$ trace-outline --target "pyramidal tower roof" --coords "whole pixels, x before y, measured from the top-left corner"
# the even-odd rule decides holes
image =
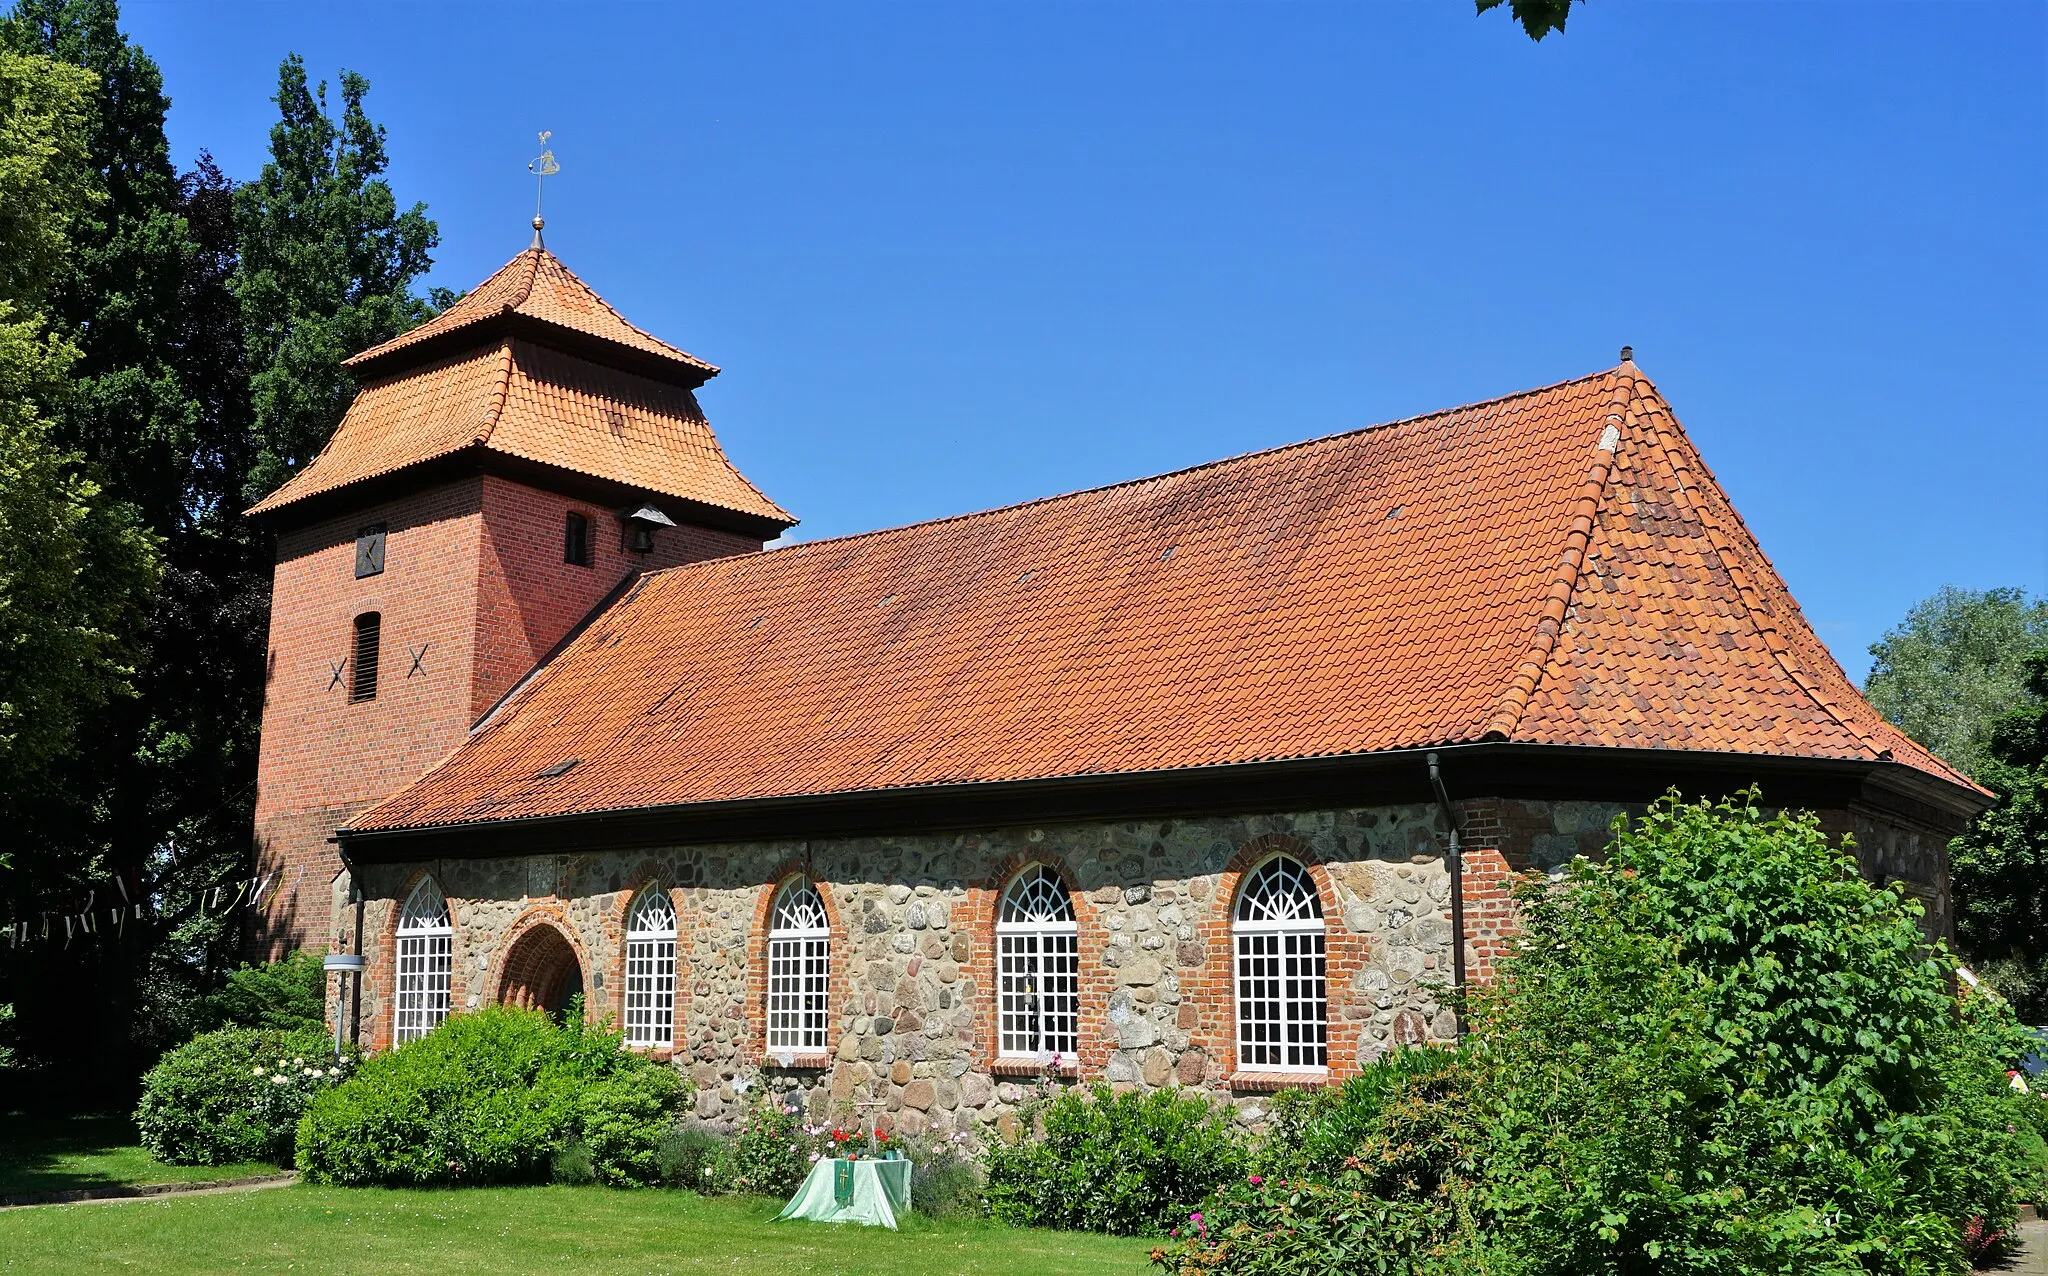
[[[535,238],[535,242],[456,303],[419,327],[343,361],[363,386],[332,438],[310,464],[248,511],[254,517],[313,512],[419,467],[475,461],[557,472],[680,503],[685,511],[771,536],[797,521],[740,474],[723,452],[693,393],[719,369],[631,324]]]

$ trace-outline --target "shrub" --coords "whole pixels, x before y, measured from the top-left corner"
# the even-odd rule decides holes
[[[1043,1133],[991,1144],[983,1153],[989,1211],[999,1220],[1015,1224],[1134,1235],[1163,1233],[1188,1216],[1210,1192],[1245,1175],[1246,1148],[1232,1127],[1230,1110],[1203,1097],[1171,1089],[1118,1093],[1100,1082],[1087,1092],[1066,1091],[1036,1113]]]
[[[1365,1192],[1364,1176],[1354,1169],[1344,1169],[1329,1182],[1268,1179],[1254,1174],[1217,1192],[1201,1209],[1189,1212],[1170,1232],[1175,1243],[1151,1250],[1152,1263],[1178,1276],[1217,1272],[1285,1276],[1419,1276],[1464,1270],[1441,1260],[1447,1212],[1431,1202],[1384,1198]]]
[[[1493,983],[1474,992],[1467,1048],[1438,1074],[1364,1083],[1356,1093],[1286,1102],[1268,1159],[1305,1168],[1306,1181],[1248,1180],[1219,1193],[1154,1260],[1168,1271],[1300,1276],[1331,1271],[1619,1276],[1624,1273],[1906,1276],[1958,1271],[2002,1242],[2043,1114],[2005,1073],[2029,1046],[2002,1001],[1951,992],[1952,958],[1925,943],[1911,901],[1866,883],[1808,816],[1765,815],[1753,800],[1687,806],[1668,798],[1619,832],[1604,865],[1576,864],[1562,883],[1528,882],[1521,891],[1523,934]],[[1361,1128],[1357,1150],[1328,1175],[1330,1149]]]
[[[585,1140],[594,1176],[609,1182],[642,1182],[653,1173],[653,1151],[686,1091],[672,1067],[623,1050],[618,1034],[585,1024],[573,1013],[564,1027],[540,1011],[495,1007],[473,1014],[452,1016],[427,1036],[369,1060],[350,1081],[318,1097],[299,1126],[299,1161],[312,1181],[355,1186],[546,1181],[553,1173],[555,1155],[574,1139]]]
[[[328,981],[320,956],[308,951],[297,951],[278,961],[254,965],[244,964],[227,975],[221,988],[205,998],[200,1011],[201,1020],[209,1027],[236,1026],[288,1031],[301,1028],[321,1029],[325,1022],[325,993]]]
[[[357,1060],[350,1047],[336,1069],[331,1038],[316,1029],[287,1032],[248,1028],[229,1028],[203,1034],[167,1053],[145,1077],[135,1117],[143,1146],[159,1160],[175,1164],[219,1165],[245,1161],[291,1162],[300,1117],[315,1096],[329,1089]]]
[[[1751,796],[1743,800],[1687,806],[1670,797],[1618,833],[1605,865],[1578,864],[1560,886],[1523,889],[1524,937],[1497,982],[1475,996],[1471,1119],[1486,1131],[1480,1190],[1498,1240],[1534,1273],[1711,1272],[1911,1273],[1958,1270],[1970,1221],[1987,1234],[2011,1229],[2013,1172],[2022,1155],[2006,1069],[2026,1042],[2001,1004],[1951,994],[1952,959],[1924,944],[1917,903],[1866,883],[1810,816],[1765,815]]]
[[[947,1135],[933,1134],[900,1137],[894,1145],[912,1162],[911,1199],[913,1210],[928,1217],[979,1216],[986,1211],[981,1172],[969,1147],[969,1136],[961,1131]]]
[[[797,1106],[778,1095],[764,1095],[718,1150],[711,1178],[717,1190],[747,1194],[788,1197],[801,1183],[817,1158],[812,1135],[804,1129]]]
[[[581,1144],[587,1148],[595,1180],[614,1187],[650,1185],[663,1180],[658,1150],[664,1137],[675,1129],[675,1115],[681,1104],[684,1085],[674,1068],[656,1065],[621,1069],[585,1087],[579,1105]]]
[[[655,1159],[660,1181],[670,1186],[687,1188],[707,1193],[714,1189],[708,1181],[713,1175],[715,1161],[724,1142],[722,1137],[701,1122],[687,1121],[666,1131],[656,1145]]]
[[[1391,1050],[1339,1086],[1289,1090],[1273,1096],[1264,1137],[1252,1158],[1262,1179],[1334,1181],[1368,1142],[1383,1134],[1391,1106],[1429,1102],[1454,1084],[1461,1056],[1440,1048],[1421,1046]]]
[[[597,1175],[590,1146],[581,1139],[572,1139],[555,1152],[551,1160],[550,1182],[570,1186],[584,1186],[597,1182]]]

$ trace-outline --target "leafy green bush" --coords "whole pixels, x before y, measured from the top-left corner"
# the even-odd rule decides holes
[[[1340,1085],[1291,1090],[1273,1096],[1264,1137],[1252,1157],[1263,1179],[1334,1181],[1367,1142],[1382,1132],[1391,1105],[1414,1101],[1449,1083],[1460,1057],[1442,1048],[1419,1046],[1391,1050]]]
[[[654,1149],[685,1097],[685,1088],[672,1067],[623,1050],[618,1033],[586,1025],[573,1013],[562,1026],[543,1012],[495,1006],[474,1014],[452,1016],[427,1036],[367,1061],[350,1081],[318,1097],[298,1129],[299,1160],[311,1181],[347,1185],[409,1185],[546,1181],[553,1174],[555,1154],[573,1140],[585,1141],[595,1178],[614,1183],[650,1181]]]
[[[1751,798],[1715,804],[1662,801],[1618,834],[1604,865],[1577,864],[1561,883],[1529,882],[1521,890],[1523,935],[1493,983],[1474,992],[1467,1047],[1442,1073],[1286,1105],[1270,1162],[1302,1167],[1306,1181],[1247,1180],[1219,1193],[1154,1260],[1172,1273],[1447,1273],[1912,1276],[1961,1271],[2008,1233],[2043,1114],[2006,1076],[2029,1044],[2002,1001],[1952,993],[1953,958],[1924,944],[1916,906],[1894,890],[1871,887],[1808,816],[1764,814]],[[1333,1177],[1328,1157],[1343,1131],[1364,1128],[1358,1146]],[[1378,1235],[1379,1249],[1346,1249]]]
[[[786,1197],[804,1180],[817,1156],[812,1152],[814,1136],[802,1126],[797,1105],[777,1095],[764,1095],[718,1150],[711,1177],[718,1191]]]
[[[659,1179],[664,1184],[708,1193],[714,1188],[710,1181],[718,1154],[725,1141],[720,1135],[700,1122],[688,1121],[667,1130],[656,1145],[655,1158]]]
[[[206,997],[200,1011],[202,1021],[212,1027],[235,1026],[286,1031],[302,1028],[320,1029],[326,1021],[325,993],[327,980],[320,955],[307,951],[297,951],[278,961],[254,965],[244,964],[227,975],[221,988]]]
[[[228,1028],[200,1035],[167,1053],[145,1077],[135,1118],[143,1145],[156,1159],[174,1164],[216,1165],[247,1161],[291,1162],[296,1128],[306,1107],[354,1066],[358,1055],[348,1047],[339,1066],[335,1064],[332,1039],[316,1028],[287,1032],[250,1028]]]
[[[1232,1125],[1230,1110],[1204,1097],[1171,1089],[1118,1093],[1100,1082],[1086,1092],[1065,1091],[1036,1114],[1043,1133],[988,1145],[983,1154],[989,1210],[996,1219],[1014,1224],[1135,1235],[1164,1233],[1186,1217],[1211,1191],[1243,1177],[1248,1151]]]
[[[1578,864],[1561,888],[1523,890],[1525,938],[1498,982],[1475,998],[1475,1100],[1488,1135],[1483,1190],[1502,1237],[1540,1273],[1633,1271],[1648,1260],[1661,1271],[1912,1272],[1952,1270],[1961,1260],[1962,1231],[1974,1218],[2001,1232],[2013,1224],[2011,1167],[2019,1156],[2006,1068],[2026,1044],[2003,1007],[1978,997],[1959,1005],[1948,987],[1953,961],[1925,947],[1916,905],[1897,891],[1870,887],[1809,816],[1767,815],[1748,801],[1687,805],[1669,797],[1619,833],[1604,865]]]
[[[663,1180],[658,1150],[664,1137],[676,1127],[676,1114],[683,1100],[683,1083],[675,1068],[655,1065],[625,1068],[588,1085],[582,1092],[578,1111],[582,1144],[587,1147],[596,1180],[614,1187],[653,1185]]]
[[[911,1200],[914,1211],[927,1217],[979,1216],[986,1211],[981,1172],[972,1151],[970,1136],[963,1132],[945,1134],[930,1132],[918,1135],[899,1136],[892,1145],[912,1162]]]

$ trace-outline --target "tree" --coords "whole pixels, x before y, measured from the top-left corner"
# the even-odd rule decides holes
[[[2040,673],[2038,649],[2048,645],[2048,600],[2031,600],[2019,589],[1966,590],[1950,586],[1913,606],[1902,623],[1870,648],[1875,661],[1865,695],[1892,723],[2000,796],[1949,848],[1960,947],[1987,980],[2033,1021],[2048,1021],[2048,818],[2042,814],[2039,718],[2048,702],[2048,684]]]
[[[1865,685],[1866,698],[1897,727],[1973,778],[1988,760],[1993,720],[2026,697],[2023,663],[2027,651],[2048,642],[2048,600],[2028,600],[2023,590],[2009,588],[1975,591],[1947,585],[1909,610],[1904,620],[1869,648],[1875,662]]]
[[[92,201],[85,165],[86,104],[93,77],[43,57],[0,50],[0,792],[16,795],[36,786],[46,766],[69,749],[87,712],[130,690],[131,662],[157,566],[152,544],[126,510],[77,472],[76,459],[53,444],[46,415],[50,404],[63,402],[77,350],[49,332],[35,309],[68,250],[71,226]]]
[[[1978,817],[1969,831],[1951,844],[1951,866],[1957,894],[1959,939],[1984,976],[2032,1023],[2048,1023],[2048,647],[2033,652],[2024,662],[2026,700],[1993,723],[1988,759],[1976,777],[2000,795],[1999,803]]]
[[[362,106],[369,82],[348,70],[340,76],[343,113],[338,123],[327,114],[326,83],[310,89],[303,61],[294,53],[281,65],[277,97],[282,119],[271,129],[271,157],[259,178],[236,191],[235,208],[242,256],[234,286],[242,310],[259,451],[245,494],[252,501],[283,482],[325,445],[353,397],[354,385],[340,364],[344,358],[416,326],[434,311],[411,287],[428,270],[439,233],[420,203],[401,214],[386,180],[385,129],[370,122]]]
[[[291,462],[252,479],[260,457],[304,458],[323,441],[349,398],[340,357],[409,326],[426,308],[407,290],[435,236],[418,208],[402,216],[383,181],[383,135],[362,113],[364,82],[347,76],[345,118],[338,127],[314,107],[297,59],[286,61],[266,178],[244,198],[207,156],[180,178],[169,163],[161,73],[119,30],[116,0],[21,0],[0,25],[0,48],[33,55],[87,87],[71,109],[74,164],[65,174],[83,191],[60,252],[44,252],[34,274],[45,279],[50,340],[71,362],[40,418],[66,473],[93,488],[87,529],[106,528],[108,510],[128,511],[162,541],[162,578],[141,595],[148,637],[131,652],[133,696],[103,698],[75,734],[95,747],[59,749],[24,788],[0,791],[14,864],[0,879],[9,916],[81,904],[116,878],[151,904],[114,937],[0,953],[0,1000],[16,1003],[23,1054],[52,1065],[51,1074],[105,1087],[128,1082],[161,1051],[205,1021],[205,997],[229,974],[242,942],[238,920],[202,908],[207,889],[247,873],[270,586],[270,544],[240,514]],[[318,399],[329,419],[273,410],[267,426],[284,444],[258,429],[251,378],[262,377],[273,407]],[[63,208],[63,199],[36,197],[31,206]],[[27,186],[0,182],[0,201]],[[81,1033],[78,1005],[96,1006]]]
[[[1563,33],[1573,0],[1476,0],[1477,12],[1482,15],[1504,3],[1508,4],[1512,15],[1533,41],[1539,41],[1552,31]]]

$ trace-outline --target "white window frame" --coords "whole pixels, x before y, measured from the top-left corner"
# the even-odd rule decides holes
[[[649,885],[636,897],[628,913],[625,952],[624,1029],[627,1046],[650,1049],[671,1048],[674,1043],[674,1027],[678,925],[677,911],[670,895],[658,885]]]
[[[821,892],[805,877],[795,877],[780,886],[771,905],[767,952],[766,1050],[771,1057],[821,1054],[826,1051],[829,1016],[830,934]]]
[[[1267,857],[1241,878],[1233,909],[1233,971],[1237,1069],[1244,1072],[1322,1075],[1328,1072],[1328,1008],[1326,928],[1314,880],[1301,860],[1284,854]],[[1273,874],[1288,874],[1299,889],[1275,909],[1270,895],[1253,896]]]
[[[1078,1054],[1079,998],[1078,926],[1070,893],[1060,876],[1044,863],[1033,863],[1016,874],[1002,895],[997,924],[998,1058],[1046,1062],[1056,1054],[1064,1062],[1075,1062]]]
[[[396,972],[393,1017],[393,1041],[396,1046],[424,1036],[447,1018],[450,1006],[453,929],[445,897],[431,878],[423,878],[407,898],[396,931]]]

